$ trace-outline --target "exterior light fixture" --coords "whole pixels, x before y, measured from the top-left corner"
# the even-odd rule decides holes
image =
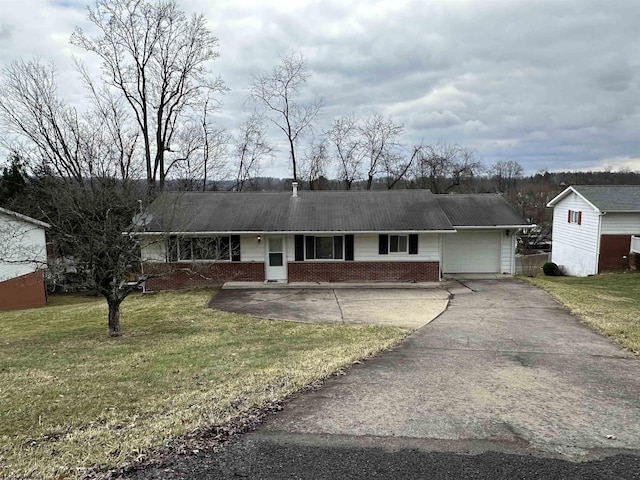
[[[262,239],[260,235],[258,235],[257,238],[257,242],[260,243]]]

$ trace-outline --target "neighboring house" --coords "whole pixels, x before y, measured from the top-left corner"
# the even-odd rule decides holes
[[[553,208],[552,251],[552,261],[564,269],[568,275],[579,276],[593,275],[606,270],[628,268],[631,249],[631,240],[633,235],[640,235],[640,185],[612,185],[610,186],[570,186],[549,202],[547,206]]]
[[[45,305],[46,300],[43,269],[47,260],[45,230],[49,228],[48,224],[6,209],[0,208],[0,309],[24,308]]]
[[[220,281],[328,282],[373,281],[397,281],[412,282],[437,281],[448,274],[469,273],[515,274],[515,236],[518,230],[530,226],[502,196],[493,194],[471,195],[434,195],[429,190],[353,191],[298,191],[294,185],[293,194],[285,192],[191,192],[164,194],[149,207],[144,217],[144,233],[140,233],[143,275],[147,276],[146,291],[192,286]]]

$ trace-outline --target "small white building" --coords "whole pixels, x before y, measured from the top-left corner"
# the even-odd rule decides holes
[[[46,300],[43,269],[47,262],[45,230],[50,227],[48,224],[24,215],[0,207],[0,309],[24,308],[45,305]]]
[[[608,186],[570,186],[549,202],[547,206],[553,209],[552,252],[551,260],[563,269],[568,275],[577,276],[593,275],[606,270],[624,269],[629,267],[632,238],[635,235],[640,236],[640,185],[612,185]]]

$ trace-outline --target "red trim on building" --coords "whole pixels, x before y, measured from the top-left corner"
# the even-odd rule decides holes
[[[38,307],[46,305],[46,297],[44,281],[44,276],[42,270],[1,282],[0,283],[0,310]]]

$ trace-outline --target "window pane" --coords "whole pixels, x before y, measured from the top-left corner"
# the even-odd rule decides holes
[[[342,259],[343,257],[343,237],[341,236],[335,236],[333,237],[334,243],[334,259]]]
[[[269,253],[269,266],[275,267],[276,266],[282,266],[283,264],[283,254],[281,253]]]
[[[274,238],[270,238],[269,241],[269,251],[272,252],[282,252],[283,250],[282,246],[283,244],[283,239],[278,237]]]
[[[191,238],[181,238],[178,240],[179,260],[192,260],[192,243]]]
[[[170,236],[168,239],[167,245],[168,255],[168,261],[173,262],[178,260],[178,241],[176,236]]]
[[[315,237],[316,243],[316,259],[333,259],[333,237]]]
[[[407,250],[407,236],[399,236],[398,239],[398,251],[401,252],[406,252]]]
[[[408,237],[405,235],[389,235],[389,252],[394,253],[406,253],[407,251]]]
[[[230,260],[229,249],[229,237],[195,237],[191,239],[193,256],[193,260]]]
[[[389,236],[390,242],[389,252],[398,252],[398,236],[396,235],[391,235]]]

